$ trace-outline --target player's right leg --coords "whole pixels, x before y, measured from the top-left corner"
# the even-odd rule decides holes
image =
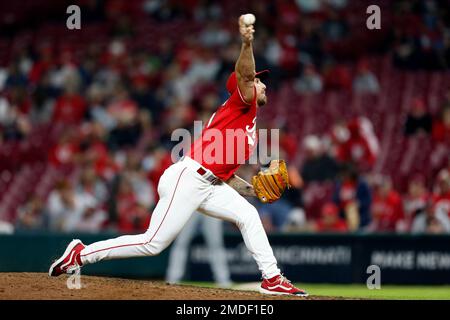
[[[269,242],[256,208],[227,184],[224,184],[214,187],[214,190],[204,203],[200,206],[199,211],[208,215],[235,223],[240,230],[247,248],[251,253],[256,262],[263,277],[263,281],[260,288],[260,292],[267,294],[282,295],[291,295],[306,296],[308,295],[304,290],[296,288],[281,273],[277,266],[277,262]]]
[[[68,248],[61,258],[50,267],[49,274],[55,276],[65,273],[76,264],[81,265],[94,263],[105,260],[157,255],[170,244],[180,231],[200,204],[208,195],[211,189],[203,187],[204,182],[196,172],[189,169],[182,163],[178,162],[167,169],[160,179],[158,190],[160,199],[153,212],[149,228],[145,233],[137,235],[128,235],[94,243],[84,247],[79,240],[74,241],[77,245],[73,248]]]

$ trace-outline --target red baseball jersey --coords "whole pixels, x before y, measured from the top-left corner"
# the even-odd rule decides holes
[[[210,170],[219,178],[225,181],[229,179],[239,167],[243,163],[251,157],[257,145],[256,122],[257,115],[256,94],[256,87],[254,87],[254,100],[250,103],[246,103],[237,85],[234,71],[227,82],[227,88],[231,95],[218,109],[211,117],[203,129],[201,135],[191,146],[188,156],[198,162],[204,167]]]

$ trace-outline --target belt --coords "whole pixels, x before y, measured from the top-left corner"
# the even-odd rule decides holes
[[[207,174],[208,172],[202,167],[200,167],[197,171],[197,173],[204,177],[204,178],[212,184],[214,185],[218,185],[222,183],[222,182],[219,178],[212,174]]]
[[[189,157],[183,156],[180,160],[180,161],[185,162],[187,166],[194,170],[206,180],[212,184],[213,185],[218,185],[222,183],[222,180],[217,177],[209,170],[207,170],[201,166],[198,162],[194,160]]]

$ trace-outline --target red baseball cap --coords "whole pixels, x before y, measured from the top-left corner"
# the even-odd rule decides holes
[[[235,91],[237,87],[237,83],[236,74],[235,72],[232,72],[227,81],[226,86],[227,90],[230,94],[231,95]],[[256,73],[255,76],[256,77],[260,78],[260,79],[267,76],[270,72],[270,71],[266,69]]]

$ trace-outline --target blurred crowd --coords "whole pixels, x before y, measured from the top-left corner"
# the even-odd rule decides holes
[[[74,180],[62,176],[45,199],[31,193],[18,210],[14,223],[17,230],[38,230],[96,232],[102,230],[116,230],[123,233],[140,232],[147,228],[153,208],[158,199],[157,186],[160,175],[171,163],[170,151],[176,142],[171,141],[171,132],[177,128],[192,129],[194,119],[206,121],[227,96],[224,84],[239,54],[240,44],[236,29],[236,19],[241,12],[239,7],[206,0],[174,1],[165,0],[127,1],[86,1],[80,1],[84,26],[92,23],[108,25],[107,43],[87,42],[81,52],[44,40],[34,43],[21,43],[13,48],[13,53],[0,67],[0,145],[30,139],[34,129],[41,124],[50,124],[60,129],[56,141],[42,149],[51,167],[75,170]],[[386,15],[382,31],[370,38],[353,20],[365,22],[365,8],[355,19],[348,0],[278,0],[255,2],[245,9],[257,16],[257,40],[254,47],[257,69],[271,69],[269,87],[275,90],[285,83],[291,83],[297,94],[306,95],[329,90],[338,90],[374,94],[380,91],[380,83],[365,58],[368,53],[390,54],[395,67],[407,69],[446,70],[450,62],[449,8],[439,1],[398,1],[391,5],[383,2]],[[379,152],[379,143],[370,121],[363,117],[337,121],[326,135],[310,135],[300,141],[285,131],[282,138],[283,152],[304,152],[305,160],[300,167],[290,167],[293,187],[281,200],[269,206],[256,203],[268,231],[316,231],[347,232],[351,230],[450,233],[450,160],[432,183],[419,176],[411,178],[406,194],[395,190],[390,177],[371,173]],[[405,135],[428,135],[444,144],[450,142],[450,93],[438,115],[430,115],[420,98],[414,101],[404,127]],[[151,51],[134,45],[138,31],[131,8],[137,6],[144,22],[166,24],[187,22],[200,27],[179,37],[161,34]],[[309,195],[305,188],[316,183],[330,183],[332,191],[328,200],[316,210],[309,207]],[[25,24],[15,29],[9,24],[7,32],[32,32]],[[345,66],[347,61],[357,61],[354,78]],[[241,174],[248,178],[256,168],[244,167]],[[2,33],[0,38],[12,37]]]
[[[359,117],[350,121],[336,123],[329,133],[322,135],[309,135],[304,138],[302,151],[305,157],[301,168],[290,167],[290,176],[293,187],[282,199],[271,205],[254,204],[259,208],[266,229],[273,231],[292,232],[346,232],[381,233],[386,232],[443,234],[450,233],[450,138],[445,139],[447,154],[443,166],[431,180],[423,174],[417,173],[408,177],[405,190],[395,189],[391,176],[377,172],[373,169],[379,155],[379,143],[368,118]],[[439,119],[431,125],[432,129],[442,124]],[[407,131],[409,119],[405,125],[405,134],[412,134]],[[446,121],[446,127],[450,129],[450,122]],[[248,172],[248,177],[252,176],[254,172]],[[417,134],[426,134],[419,130]],[[431,139],[431,128],[428,133]]]

